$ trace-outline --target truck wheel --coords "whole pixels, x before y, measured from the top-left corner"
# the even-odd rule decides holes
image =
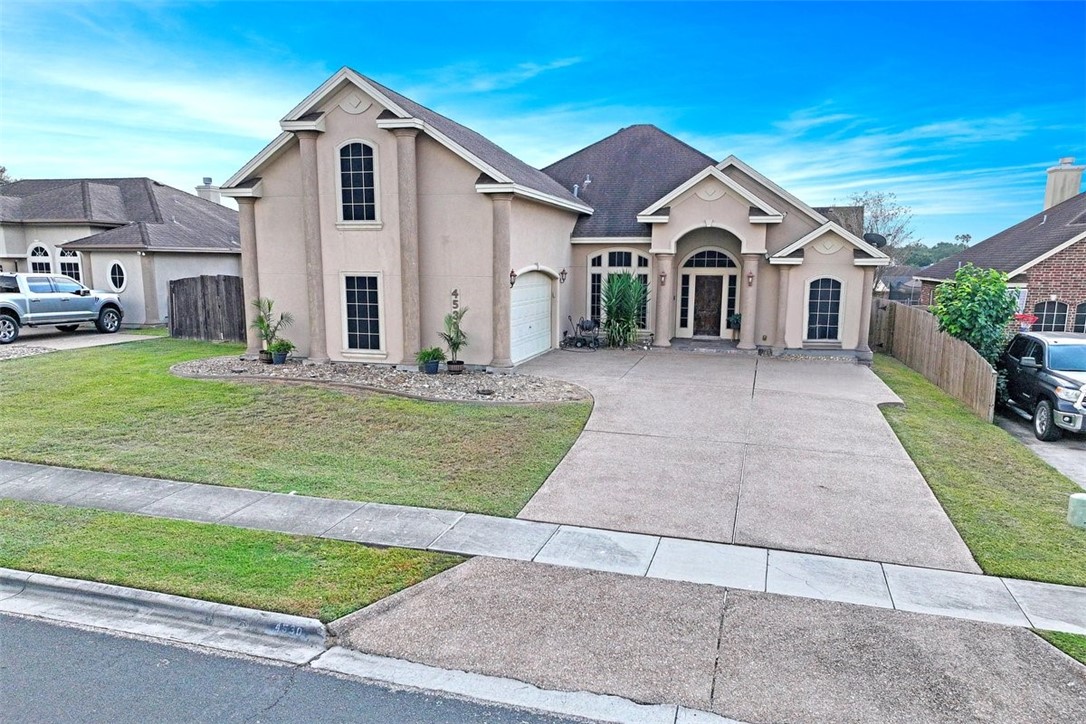
[[[18,323],[15,318],[8,314],[0,314],[0,344],[9,344],[15,341],[19,337],[20,328]]]
[[[1054,424],[1052,406],[1050,402],[1046,399],[1042,399],[1037,404],[1034,411],[1033,421],[1033,425],[1035,436],[1040,440],[1048,442],[1057,440],[1062,436],[1062,431]]]
[[[110,306],[101,311],[95,324],[97,329],[100,333],[115,333],[119,330],[121,318],[119,312]]]
[[[77,324],[71,324],[67,325],[57,325],[56,328],[62,332],[71,333],[77,330],[79,325]]]

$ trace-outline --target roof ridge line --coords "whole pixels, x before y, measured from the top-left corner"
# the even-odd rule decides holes
[[[92,215],[89,190],[89,179],[81,179],[80,184],[83,208],[85,218],[90,219]]]
[[[149,198],[154,215],[158,223],[164,223],[164,219],[162,215],[160,207],[153,191],[153,180],[148,177],[142,177],[144,181],[144,186]]]

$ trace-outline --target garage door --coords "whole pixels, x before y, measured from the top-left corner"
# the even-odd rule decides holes
[[[552,280],[546,275],[536,270],[519,275],[511,292],[511,357],[514,364],[549,350],[552,343],[552,315],[551,294]]]

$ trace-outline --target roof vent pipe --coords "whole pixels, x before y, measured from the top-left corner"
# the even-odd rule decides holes
[[[574,184],[572,193],[575,198],[579,198],[579,184]]]

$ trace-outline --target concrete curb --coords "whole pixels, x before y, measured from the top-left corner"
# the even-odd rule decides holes
[[[323,624],[315,619],[245,608],[113,585],[0,568],[0,611],[55,620],[175,641],[297,664],[307,663],[326,650],[327,633]]]
[[[311,663],[312,668],[404,687],[445,693],[474,700],[604,722],[642,722],[646,724],[742,724],[712,713],[668,704],[642,704],[622,697],[585,692],[573,692],[546,690],[518,680],[434,667],[404,660],[367,654],[335,646]]]

